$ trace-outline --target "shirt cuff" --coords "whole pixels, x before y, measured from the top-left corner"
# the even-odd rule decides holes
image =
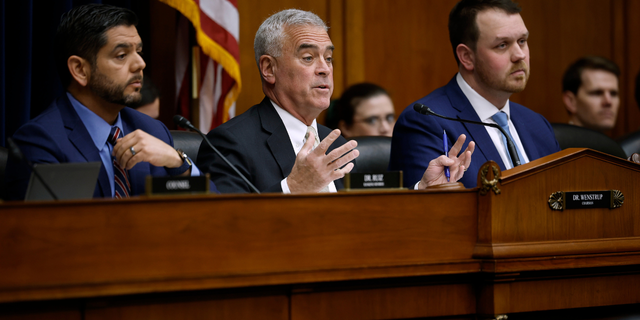
[[[281,182],[281,187],[284,194],[290,194],[291,192],[288,186],[287,182],[287,178],[284,178]]]
[[[198,176],[202,175],[201,171],[196,166],[191,158],[188,159],[190,159],[192,164],[191,169],[191,176]]]
[[[420,181],[418,181],[414,186],[414,190],[419,190],[419,185]]]

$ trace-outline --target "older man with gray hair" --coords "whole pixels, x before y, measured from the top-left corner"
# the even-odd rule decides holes
[[[328,28],[318,16],[310,12],[291,9],[279,12],[266,19],[257,31],[254,43],[255,58],[261,77],[263,91],[266,97],[259,104],[211,131],[207,136],[218,149],[262,192],[306,193],[317,192],[334,192],[342,187],[341,179],[355,167],[353,161],[359,154],[356,141],[346,141],[337,130],[332,130],[316,123],[317,116],[329,106],[333,88],[333,56],[334,46],[327,32]],[[197,161],[197,166],[208,172],[220,191],[233,193],[250,192],[250,187],[230,169],[203,142]],[[439,163],[444,163],[435,173],[440,180],[445,182],[443,172],[444,165],[453,165],[461,160],[443,157]]]

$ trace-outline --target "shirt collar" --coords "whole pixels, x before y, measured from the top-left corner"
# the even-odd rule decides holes
[[[463,78],[460,73],[457,73],[456,80],[458,85],[478,115],[482,122],[495,122],[490,118],[499,111],[504,111],[507,115],[508,119],[510,119],[510,103],[508,99],[504,107],[500,110],[470,87],[468,83]]]
[[[291,141],[292,145],[297,153],[302,147],[302,146],[306,140],[305,137],[307,130],[307,125],[279,106],[274,102],[270,100],[276,111],[280,117],[286,129]],[[317,123],[315,119],[314,119],[311,125],[318,133],[317,127]]]
[[[90,135],[97,149],[101,150],[107,141],[112,126],[77,100],[67,91],[67,96],[71,103]],[[119,127],[123,132],[124,136],[124,129],[123,129],[120,115],[119,112],[114,125]]]

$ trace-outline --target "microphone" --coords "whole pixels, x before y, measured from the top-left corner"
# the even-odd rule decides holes
[[[176,114],[173,118],[175,124],[185,129],[188,129],[196,132],[200,134],[207,143],[211,149],[213,149],[216,154],[222,159],[223,159],[225,163],[235,171],[235,172],[255,193],[260,194],[259,190],[238,170],[234,165],[215,148],[205,134],[204,135],[201,131],[191,124],[191,122],[182,116]]]
[[[430,115],[453,121],[462,122],[481,125],[493,127],[499,129],[505,137],[507,142],[507,147],[514,167],[521,165],[515,146],[513,142],[509,136],[503,128],[496,124],[480,122],[470,120],[462,119],[457,119],[448,117],[435,113],[431,109],[424,105],[419,103],[414,103],[414,110],[421,114],[426,115]]]
[[[51,195],[54,200],[58,200],[58,198],[47,183],[46,183],[42,177],[31,162],[26,158],[19,147],[12,138],[7,138],[9,153],[13,158],[21,162],[25,162],[29,167],[35,175],[36,177],[42,184],[50,195]]]

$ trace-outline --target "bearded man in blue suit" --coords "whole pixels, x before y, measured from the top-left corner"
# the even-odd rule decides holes
[[[508,101],[511,94],[523,91],[529,77],[529,52],[528,41],[529,33],[520,14],[521,8],[510,0],[462,0],[452,9],[449,19],[450,40],[460,72],[447,84],[416,102],[426,105],[435,112],[449,117],[500,124],[513,139],[522,164],[561,150],[550,125],[545,118],[521,105]],[[430,116],[418,115],[410,105],[400,116],[394,129],[389,170],[403,170],[406,186],[413,188],[421,178],[430,160],[442,154],[442,139],[444,130],[450,143],[463,134],[476,143],[477,149],[469,166],[469,170],[460,181],[468,188],[477,186],[477,173],[481,165],[490,159],[497,162],[503,171],[514,167],[500,131],[495,128],[446,120]]]
[[[136,30],[137,18],[131,10],[100,4],[90,4],[74,8],[63,15],[56,36],[56,59],[59,74],[67,92],[56,100],[40,115],[22,126],[13,136],[27,159],[34,163],[103,162],[93,197],[126,197],[143,194],[145,190],[145,180],[147,176],[173,176],[200,175],[199,171],[184,153],[173,148],[173,141],[168,129],[160,122],[125,106],[139,100],[145,63],[142,57],[142,41]],[[11,159],[7,167],[8,197],[15,200],[24,198],[31,170],[24,163]]]

